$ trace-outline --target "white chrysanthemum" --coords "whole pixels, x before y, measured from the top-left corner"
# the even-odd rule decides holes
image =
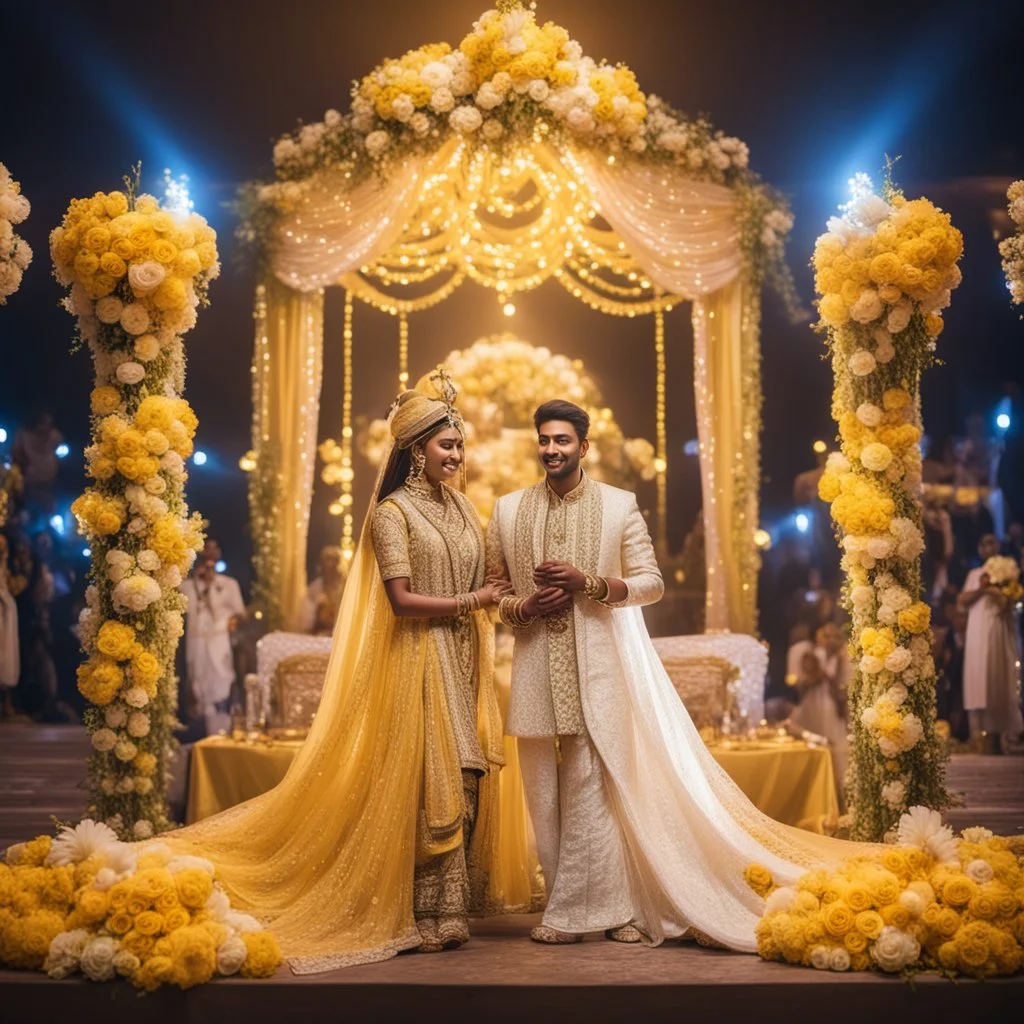
[[[857,199],[850,204],[846,217],[855,224],[873,229],[889,218],[893,211],[883,198],[873,193],[870,193]]]
[[[912,664],[912,656],[910,650],[904,647],[897,647],[889,654],[885,660],[885,668],[889,671],[896,673],[902,672]]]
[[[903,805],[906,797],[906,786],[902,781],[898,780],[883,785],[881,792],[882,796],[886,803],[893,807],[899,807]]]
[[[217,948],[217,970],[220,975],[229,976],[236,974],[242,967],[248,954],[247,947],[243,939],[238,936],[230,936]]]
[[[151,701],[145,689],[141,687],[130,687],[124,694],[123,698],[126,703],[132,707],[137,708],[143,708]]]
[[[595,124],[594,117],[590,110],[579,106],[575,106],[571,108],[566,116],[566,122],[570,129],[576,132],[585,134],[593,131]]]
[[[448,113],[453,110],[455,103],[455,97],[449,87],[439,87],[433,92],[430,102],[431,109],[438,114]]]
[[[113,961],[120,948],[117,940],[107,936],[99,936],[91,940],[82,951],[80,959],[80,966],[83,973],[93,981],[104,981],[111,980],[115,975],[115,971]]]
[[[432,125],[430,117],[422,111],[418,111],[411,116],[409,121],[409,125],[418,136],[424,136],[429,132]]]
[[[872,442],[864,447],[861,453],[861,463],[868,470],[874,472],[882,472],[893,462],[893,453],[888,446],[879,442]]]
[[[230,901],[226,893],[221,888],[215,888],[206,902],[205,908],[210,914],[214,921],[225,922],[231,909]]]
[[[884,414],[882,409],[878,406],[869,402],[863,402],[858,407],[856,411],[857,419],[866,426],[870,427],[874,427],[881,423]]]
[[[550,92],[550,87],[547,81],[543,79],[534,79],[529,84],[528,93],[531,99],[537,102],[542,102],[547,99]]]
[[[144,335],[150,327],[150,318],[146,307],[141,303],[135,302],[125,306],[121,313],[120,324],[126,332],[134,336]]]
[[[125,795],[134,791],[134,779],[130,776],[125,776],[118,780],[114,788],[114,792],[119,795]]]
[[[136,821],[132,829],[133,835],[136,839],[141,840],[150,838],[154,833],[154,829],[152,823],[144,818]]]
[[[851,600],[854,606],[861,610],[869,609],[874,605],[875,597],[875,591],[871,586],[862,584],[851,589]]]
[[[134,385],[139,383],[145,378],[146,372],[145,367],[140,363],[133,361],[127,361],[118,365],[115,375],[118,382],[127,385]]]
[[[115,730],[123,727],[127,721],[128,714],[126,708],[121,704],[110,704],[104,711],[104,721],[108,728]]]
[[[129,716],[127,726],[129,734],[135,738],[143,738],[149,734],[151,726],[150,720],[148,715],[140,711],[136,711]]]
[[[157,338],[151,334],[144,334],[135,339],[133,347],[136,357],[143,362],[149,362],[157,358],[160,353],[160,347]]]
[[[114,754],[117,759],[125,763],[132,761],[138,755],[138,748],[134,743],[127,739],[119,739],[115,745],[114,750]]]
[[[449,84],[453,76],[453,70],[441,61],[434,61],[425,65],[420,72],[420,79],[432,90],[436,90]]]
[[[489,111],[501,105],[505,100],[505,93],[497,90],[491,82],[484,82],[477,91],[475,99],[476,105],[485,111]]]
[[[851,464],[844,454],[840,451],[836,451],[829,454],[826,460],[826,469],[838,475],[848,473],[851,469]]]
[[[876,675],[884,670],[884,664],[882,660],[876,656],[872,655],[863,655],[859,663],[860,670],[867,675]]]
[[[115,608],[136,611],[143,611],[163,596],[160,586],[152,577],[140,573],[121,580],[114,588],[112,596]]]
[[[146,548],[140,551],[137,556],[137,561],[140,568],[148,572],[153,572],[160,568],[161,564],[159,556],[151,549]]]
[[[239,933],[243,934],[262,931],[263,927],[258,920],[250,915],[235,911],[231,911],[227,916],[224,923]]]
[[[884,536],[873,536],[867,539],[865,546],[865,550],[868,555],[876,560],[890,557],[893,553],[897,546],[893,538]]]
[[[81,863],[93,854],[102,850],[111,844],[117,842],[117,835],[104,824],[91,819],[85,819],[74,827],[64,826],[52,843],[46,862],[53,866],[63,866]]]
[[[994,873],[991,865],[983,859],[978,858],[969,862],[964,869],[964,872],[971,880],[980,885],[992,880]]]
[[[899,334],[909,325],[912,314],[912,306],[909,301],[905,302],[901,302],[897,306],[893,307],[888,316],[886,325],[890,333],[895,334]]]
[[[881,316],[883,309],[882,303],[877,292],[871,288],[862,289],[861,294],[849,309],[850,317],[855,321],[862,324],[867,324],[873,322]]]
[[[415,111],[415,104],[412,98],[408,94],[402,93],[397,96],[392,102],[392,112],[397,120],[404,123],[409,121]]]
[[[372,132],[366,136],[364,144],[367,151],[371,157],[377,157],[390,145],[390,135],[385,130],[378,130]]]
[[[956,860],[957,841],[950,827],[942,824],[941,814],[937,811],[920,806],[916,806],[911,808],[901,816],[897,829],[898,840],[901,845],[915,846],[928,852],[940,862],[951,862]]]
[[[493,141],[501,137],[504,133],[504,128],[500,121],[494,118],[489,118],[484,122],[481,132],[484,138]]]
[[[483,120],[482,114],[477,107],[470,105],[462,105],[454,109],[449,116],[449,123],[452,128],[459,133],[466,134],[474,132],[481,127]]]
[[[891,973],[895,973],[914,963],[920,954],[920,946],[918,940],[911,934],[888,924],[871,946],[872,957],[881,970]]]

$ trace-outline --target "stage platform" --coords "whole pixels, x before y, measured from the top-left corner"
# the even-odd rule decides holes
[[[1024,977],[978,983],[920,974],[912,983],[875,974],[840,975],[764,962],[752,956],[703,949],[692,944],[668,943],[656,949],[622,945],[594,936],[574,946],[550,947],[531,943],[527,934],[539,916],[493,918],[476,923],[472,940],[460,950],[439,954],[406,954],[384,963],[357,967],[321,975],[295,977],[283,968],[274,978],[257,981],[222,979],[189,991],[165,990],[141,997],[127,984],[92,984],[80,979],[57,982],[33,972],[0,972],[0,1018],[9,1022],[71,1020],[75,1022],[173,1024],[272,1024],[297,1021],[347,1022],[428,1021],[535,1024],[618,1021],[713,1022],[865,1024],[874,1020],[994,1024],[1015,1019],[1024,1000]]]

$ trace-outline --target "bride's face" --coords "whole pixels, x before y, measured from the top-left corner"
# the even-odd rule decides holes
[[[464,439],[459,430],[453,427],[448,427],[431,436],[424,444],[425,464],[425,475],[432,484],[451,481],[458,472],[464,460]]]

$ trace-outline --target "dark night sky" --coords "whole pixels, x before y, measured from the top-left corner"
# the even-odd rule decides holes
[[[225,206],[242,180],[269,175],[272,140],[300,120],[318,120],[327,106],[347,109],[349,84],[384,58],[434,39],[458,43],[486,1],[351,3],[334,0],[227,0],[141,5],[86,0],[0,0],[0,60],[7,96],[0,114],[0,157],[22,184],[34,208],[22,231],[37,252],[23,287],[0,313],[0,423],[10,429],[42,401],[50,404],[65,435],[79,451],[87,435],[88,358],[67,354],[72,320],[56,306],[60,289],[48,274],[46,238],[72,196],[115,187],[132,162],[143,160],[143,184],[154,189],[164,165],[191,175],[197,208],[218,228],[226,269],[188,342],[188,395],[200,418],[200,445],[211,453],[211,465],[191,476],[191,503],[209,516],[235,572],[244,576],[245,483],[236,461],[248,446],[252,276],[232,265],[232,216]],[[1020,103],[1024,5],[1000,0],[845,4],[669,0],[539,0],[538,15],[565,25],[590,55],[631,65],[644,88],[748,141],[755,169],[790,196],[798,219],[789,258],[805,301],[811,299],[810,251],[854,170],[878,171],[885,153],[902,154],[896,176],[909,197],[924,193],[951,213],[966,237],[963,286],[956,292],[940,346],[945,365],[932,371],[924,386],[925,426],[936,438],[958,430],[968,412],[991,410],[1006,379],[1024,379],[1024,326],[1009,304],[993,236],[1010,178],[1024,176],[1024,119]],[[769,297],[764,319],[764,496],[767,515],[787,509],[792,476],[811,465],[810,442],[833,434],[829,418],[830,376],[819,338],[805,326],[790,326]],[[520,299],[514,327],[525,339],[586,360],[628,434],[653,437],[653,348],[650,324],[592,314],[552,283]],[[693,460],[682,457],[682,443],[693,435],[692,348],[686,311],[668,317],[674,533],[678,541],[698,507]],[[410,321],[413,376],[455,348],[508,326],[491,294],[467,284],[454,299]],[[391,399],[397,350],[396,321],[361,306],[356,310],[356,412],[378,414]],[[340,411],[339,296],[329,300],[321,438],[335,432]],[[313,543],[331,539],[325,497],[314,505]],[[78,487],[77,467],[68,464],[68,487]]]

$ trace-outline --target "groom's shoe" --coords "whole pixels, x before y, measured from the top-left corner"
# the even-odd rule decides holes
[[[640,931],[634,925],[627,924],[616,928],[610,929],[605,932],[605,937],[610,940],[623,943],[638,943],[642,941],[643,937]]]
[[[570,944],[582,941],[584,935],[577,933],[570,933],[561,931],[546,925],[535,926],[531,931],[530,938],[534,941],[547,944]]]

